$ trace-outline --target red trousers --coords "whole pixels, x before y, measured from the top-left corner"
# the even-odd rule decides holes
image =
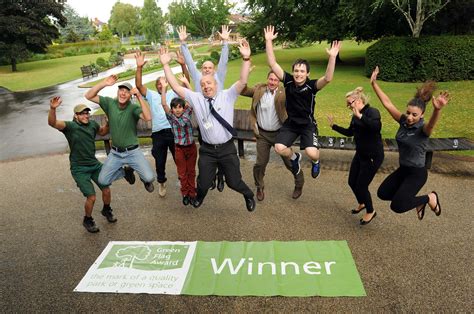
[[[197,157],[197,149],[195,143],[187,146],[175,145],[175,161],[177,168],[177,170],[181,185],[181,192],[182,196],[196,197],[196,179],[195,181],[196,174],[195,168]]]

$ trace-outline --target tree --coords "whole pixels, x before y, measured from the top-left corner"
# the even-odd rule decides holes
[[[60,35],[56,25],[65,26],[67,22],[62,12],[65,9],[63,3],[56,1],[46,1],[42,2],[30,1],[5,1],[0,6],[0,56],[8,60],[12,67],[13,72],[17,71],[16,65],[18,61],[24,59],[31,53],[44,53],[53,40]]]
[[[58,27],[62,38],[63,38],[68,42],[72,42],[89,39],[90,36],[94,34],[94,28],[88,18],[79,16],[75,10],[71,7],[69,5],[65,5],[65,9],[63,13],[67,21],[67,25],[64,27]]]
[[[402,14],[408,23],[412,33],[412,37],[417,38],[419,37],[424,24],[427,20],[433,16],[445,7],[451,0],[416,0],[416,6],[413,6],[413,0],[378,0],[374,3],[375,7],[380,5],[386,1],[389,1],[396,9],[396,10]]]
[[[229,4],[227,0],[185,0],[181,1],[175,1],[170,4],[168,8],[169,12],[169,18],[170,24],[176,27],[184,24],[187,28],[187,31],[193,35],[206,37],[212,34],[213,30],[218,30],[220,27],[228,22],[228,16],[233,5]]]
[[[165,31],[165,21],[161,9],[157,5],[155,0],[145,0],[143,8],[141,10],[141,29],[146,38],[150,42],[158,42],[162,38]]]
[[[112,8],[110,17],[109,22],[110,27],[112,31],[118,33],[123,39],[124,35],[136,34],[139,29],[139,8],[132,6],[134,5],[124,3],[116,2]]]
[[[105,24],[102,26],[102,30],[97,34],[97,38],[100,40],[104,41],[107,40],[111,40],[113,37],[113,35],[110,29],[107,24]]]

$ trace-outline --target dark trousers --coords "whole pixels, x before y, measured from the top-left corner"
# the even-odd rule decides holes
[[[401,213],[411,210],[421,205],[428,203],[429,199],[428,195],[416,196],[416,195],[424,185],[426,183],[428,174],[425,167],[420,168],[400,166],[396,171],[388,176],[382,183],[378,190],[378,197],[383,200],[388,200],[392,201],[390,206],[394,212]]]
[[[157,180],[159,183],[163,183],[167,181],[165,169],[168,149],[171,153],[173,157],[173,160],[175,160],[175,151],[174,136],[170,128],[164,129],[157,132],[152,132],[152,142],[153,146],[151,151],[153,156],[155,160],[155,164],[157,175]]]
[[[189,196],[194,198],[196,195],[195,177],[196,173],[195,169],[197,156],[197,152],[196,143],[191,143],[193,144],[185,146],[179,145],[175,145],[175,159],[177,170],[181,185],[181,192],[182,196]]]
[[[198,198],[204,199],[216,175],[216,169],[221,169],[225,176],[228,187],[242,194],[246,197],[254,197],[253,193],[242,179],[240,168],[240,163],[233,140],[232,140],[220,145],[212,145],[203,142],[199,150],[199,158],[198,163],[199,173],[197,181],[197,190]]]
[[[256,149],[257,153],[256,162],[253,168],[253,172],[255,184],[257,188],[264,188],[264,178],[267,165],[269,161],[271,148],[273,147],[276,141],[276,137],[279,131],[266,131],[260,128],[259,129],[259,133],[256,137]],[[295,187],[302,188],[304,184],[304,176],[301,170],[298,175],[294,175]],[[283,156],[281,156],[286,168],[291,172],[292,167],[290,159]]]
[[[369,157],[369,156],[360,155],[357,151],[352,161],[349,174],[348,183],[352,190],[359,204],[365,204],[367,214],[374,212],[371,195],[369,191],[369,186],[382,163],[384,158],[384,154],[383,151],[380,153]]]

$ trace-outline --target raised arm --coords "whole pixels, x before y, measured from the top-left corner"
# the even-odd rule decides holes
[[[174,90],[176,94],[182,98],[185,98],[185,91],[186,89],[180,85],[171,70],[169,63],[171,61],[171,57],[169,56],[168,49],[164,47],[160,47],[160,60],[163,65],[164,73],[165,71],[165,76],[172,89]]]
[[[448,92],[442,92],[439,96],[435,98],[434,95],[432,99],[433,108],[433,112],[428,123],[425,124],[423,130],[426,135],[430,136],[436,124],[440,117],[441,113],[441,109],[445,106],[446,106],[449,101],[449,96]]]
[[[377,65],[371,76],[370,82],[372,87],[383,105],[395,120],[398,122],[400,121],[401,114],[399,111],[393,104],[389,98],[382,90],[379,86],[376,81],[379,70],[378,66]]]
[[[165,78],[161,77],[160,76],[159,80],[161,84],[161,104],[166,114],[170,112],[170,108],[167,103],[166,96],[166,91],[168,84]]]
[[[190,79],[190,75],[187,67],[185,61],[184,57],[181,52],[179,48],[176,52],[177,59],[176,59],[179,64],[180,64],[182,71],[183,74],[186,78],[189,83]]]
[[[105,123],[101,125],[98,131],[98,134],[102,136],[107,135],[105,134],[109,133],[109,128],[108,119],[106,115],[105,117]]]
[[[141,94],[137,88],[134,88],[129,92],[136,97],[139,102],[140,106],[141,106],[142,112],[140,115],[140,118],[145,121],[151,121],[152,117],[151,118],[151,113],[148,105],[143,98]]]
[[[250,71],[251,62],[250,61],[251,50],[249,44],[244,38],[239,44],[239,50],[241,54],[243,61],[241,69],[239,81],[237,81],[236,90],[238,94],[240,94],[247,84],[248,78]]]
[[[178,80],[182,83],[182,87],[183,86],[191,90],[192,90],[192,88],[188,80],[185,75],[181,74],[178,74]]]
[[[223,42],[223,45],[218,65],[217,72],[217,76],[223,85],[224,83],[227,70],[227,66],[229,54],[229,51],[228,42],[231,31],[229,31],[229,29],[227,25],[222,25],[222,27],[221,32],[218,32],[218,33],[220,37]]]
[[[59,130],[63,130],[66,126],[65,122],[60,120],[57,120],[56,115],[56,108],[60,106],[62,102],[62,99],[58,96],[54,96],[50,101],[50,109],[48,115],[48,124],[52,127]]]
[[[142,84],[142,72],[143,66],[148,62],[145,59],[144,55],[139,51],[135,53],[136,64],[137,66],[135,77],[135,81],[137,89],[140,91],[141,95],[146,96],[147,91],[147,87]]]
[[[328,114],[327,117],[331,129],[343,135],[350,137],[354,135],[353,133],[353,129],[351,128],[345,128],[341,127],[334,123],[334,117],[332,114]]]
[[[178,33],[181,44],[181,51],[190,74],[194,84],[199,84],[200,77],[200,73],[196,66],[196,65],[193,60],[190,52],[186,44],[186,40],[188,36],[188,33],[186,32],[186,28],[185,26],[181,26],[179,27],[178,28]]]
[[[268,64],[272,70],[276,75],[280,81],[283,80],[284,72],[280,65],[276,62],[276,60],[273,49],[273,40],[277,38],[278,33],[274,33],[274,26],[269,25],[271,26],[267,26],[264,30],[266,47],[267,60]]]
[[[85,98],[95,103],[99,104],[99,98],[98,94],[103,88],[108,86],[112,86],[117,82],[118,78],[116,75],[111,75],[105,79],[94,86],[88,90],[85,94]]]
[[[326,86],[333,78],[335,67],[335,62],[341,46],[341,42],[339,41],[333,41],[330,49],[326,49],[326,51],[329,57],[328,62],[327,68],[324,76],[317,80],[316,89],[320,90]]]

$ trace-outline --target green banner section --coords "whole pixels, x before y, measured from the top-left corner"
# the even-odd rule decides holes
[[[265,242],[202,242],[198,241],[194,257],[181,293],[190,295],[261,296],[349,296],[366,296],[365,291],[346,241],[308,241],[286,242],[275,241]]]

